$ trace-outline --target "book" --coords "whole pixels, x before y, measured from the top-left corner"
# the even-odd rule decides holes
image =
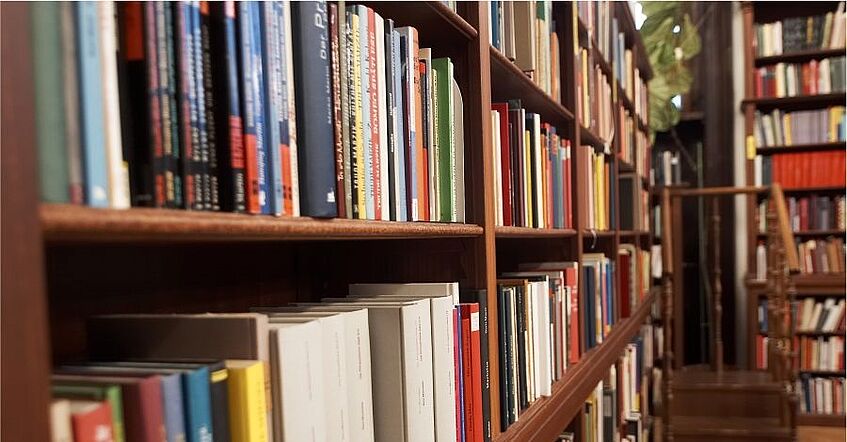
[[[299,121],[297,126],[298,150],[298,166],[300,170],[300,210],[303,215],[319,217],[333,217],[337,215],[332,119],[331,82],[326,12],[327,8],[325,1],[291,3],[291,18],[294,54],[293,61],[294,72],[295,98]]]
[[[73,435],[73,440],[81,442],[91,442],[112,441],[112,431],[110,410],[107,402],[76,400],[72,400],[69,405]]]
[[[228,374],[228,392],[232,441],[268,441],[268,424],[266,420],[268,407],[266,406],[264,365],[261,361],[247,360],[226,360],[226,367]]]
[[[125,436],[123,416],[123,407],[120,387],[116,385],[106,385],[100,386],[69,383],[53,382],[51,386],[51,393],[53,398],[58,398],[84,400],[96,401],[100,402],[104,401],[108,402],[111,411],[112,437],[117,442],[121,442],[126,440]],[[57,433],[63,433],[60,429],[54,432],[54,440]],[[69,435],[66,440],[72,440]]]
[[[57,399],[53,398],[51,402],[50,407],[50,422],[51,442],[73,442],[74,438],[71,420],[71,416],[70,401],[66,399]]]

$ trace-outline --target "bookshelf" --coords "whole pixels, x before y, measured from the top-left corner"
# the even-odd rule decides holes
[[[573,114],[576,106],[574,47],[589,47],[592,67],[598,65],[612,85],[614,112],[626,108],[637,120],[637,130],[648,133],[649,115],[639,115],[614,76],[612,63],[599,52],[571,2],[554,2],[552,11],[560,41],[561,103],[545,92],[488,42],[489,24],[485,3],[459,2],[455,12],[441,2],[363,2],[383,16],[419,29],[420,47],[432,47],[433,56],[449,56],[455,65],[455,76],[464,99],[466,223],[406,222],[254,216],[243,214],[143,208],[121,210],[43,203],[38,196],[30,18],[31,4],[2,4],[2,145],[2,199],[3,317],[2,334],[3,357],[3,436],[10,440],[48,440],[49,371],[52,365],[86,356],[85,317],[95,314],[133,312],[211,312],[242,311],[253,306],[276,306],[297,301],[312,301],[342,293],[350,282],[425,282],[458,281],[462,289],[487,290],[490,324],[497,324],[496,274],[521,261],[568,260],[581,262],[583,253],[602,251],[615,260],[619,244],[626,242],[649,248],[651,232],[623,230],[589,231],[580,223],[578,191],[574,195],[573,229],[541,229],[495,225],[490,118],[491,102],[520,97],[523,106],[562,130],[573,146],[588,145],[600,148],[609,143],[611,168],[616,172],[633,169],[616,156],[619,139],[604,140]],[[620,356],[623,348],[639,330],[657,297],[652,291],[628,318],[619,318],[604,342],[588,352],[553,387],[553,395],[533,403],[506,432],[500,433],[497,333],[489,335],[493,441],[549,439],[561,432],[581,410],[585,399]],[[651,77],[650,67],[627,4],[616,2],[612,6],[644,81]],[[618,196],[609,204],[619,207]]]

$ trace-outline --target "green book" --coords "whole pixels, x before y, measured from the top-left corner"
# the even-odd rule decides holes
[[[125,442],[125,436],[122,405],[121,387],[117,385],[107,385],[103,386],[95,385],[87,385],[68,383],[63,382],[61,383],[53,383],[52,387],[52,395],[55,397],[69,399],[79,399],[101,401],[108,401],[112,412],[113,435],[115,442]]]
[[[69,177],[65,130],[64,81],[62,47],[62,22],[59,2],[37,2],[32,4],[32,35],[33,49],[37,148],[42,200],[47,202],[66,203],[70,201],[69,190]]]
[[[438,168],[438,198],[440,209],[440,217],[438,221],[448,222],[457,220],[455,182],[456,182],[455,167],[456,160],[455,143],[453,134],[454,107],[452,94],[453,64],[449,58],[438,58],[432,60],[432,70],[434,74],[434,116],[435,120],[434,139],[436,148],[437,164],[433,166]]]

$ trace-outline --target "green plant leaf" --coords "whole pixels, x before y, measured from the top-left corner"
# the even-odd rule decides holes
[[[673,14],[678,10],[680,5],[678,1],[641,1],[642,8],[642,12],[649,17],[662,13]]]
[[[674,17],[669,15],[662,16],[649,16],[642,25],[640,31],[645,47],[649,49],[652,46],[661,41],[666,41],[666,34],[672,34],[672,30],[674,25]]]
[[[701,49],[701,40],[697,28],[691,20],[689,15],[685,14],[683,18],[683,24],[681,27],[679,47],[682,49],[683,56],[683,60],[689,60],[698,54]]]

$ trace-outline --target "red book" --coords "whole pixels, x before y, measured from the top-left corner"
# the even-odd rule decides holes
[[[620,308],[621,318],[628,318],[630,315],[630,300],[632,295],[630,292],[630,267],[632,257],[627,253],[620,253],[618,256],[618,274],[620,294]]]
[[[464,376],[465,421],[466,423],[465,440],[475,442],[483,442],[482,394],[481,375],[479,305],[475,303],[463,303],[458,305],[461,313],[462,333],[462,357]]]
[[[371,165],[373,185],[373,193],[371,196],[374,200],[374,213],[375,219],[381,219],[382,215],[381,197],[382,193],[382,185],[380,177],[381,164],[379,135],[380,137],[379,124],[379,100],[375,30],[376,30],[374,10],[367,8],[368,18],[367,34],[368,41],[369,87],[371,138]]]
[[[89,401],[81,400],[70,401],[71,420],[74,442],[110,442],[114,441],[111,408],[108,402]]]
[[[131,442],[166,442],[160,377],[156,375],[144,377],[133,377],[68,374],[53,374],[52,379],[58,381],[67,381],[100,385],[119,385],[121,390],[124,418],[127,440]]]
[[[499,113],[500,121],[501,174],[502,188],[503,221],[506,226],[514,225],[512,218],[512,191],[511,187],[512,181],[511,166],[510,168],[511,151],[509,141],[509,115],[507,103],[492,103],[492,109]]]
[[[570,288],[571,296],[570,314],[569,321],[569,335],[570,339],[569,348],[569,360],[572,365],[579,361],[581,352],[580,349],[580,329],[579,301],[577,263],[570,263],[570,265],[564,269],[565,275],[565,284]]]
[[[459,308],[454,308],[453,313],[453,329],[454,343],[455,391],[456,429],[456,440],[459,441],[462,439],[463,428],[462,423],[462,393],[461,380],[463,373],[459,370],[460,364],[459,364],[461,355],[460,348],[461,344],[459,336],[459,330],[461,326],[461,314]]]

